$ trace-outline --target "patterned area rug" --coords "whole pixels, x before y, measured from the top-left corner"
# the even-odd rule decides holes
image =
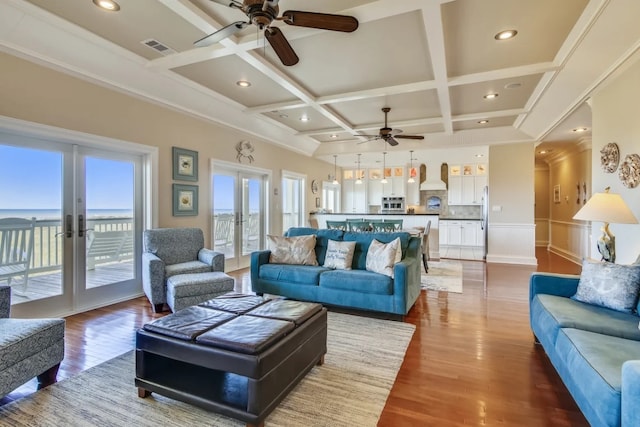
[[[399,322],[328,312],[328,349],[323,366],[315,366],[265,421],[266,426],[376,426],[416,326]],[[122,426],[243,426],[246,424],[154,393],[147,399],[138,398],[134,381],[135,371],[134,352],[131,351],[68,379],[0,408],[0,426],[95,426],[99,427]]]
[[[462,265],[459,261],[451,260],[443,260],[439,261],[428,261],[429,271],[428,275],[422,269],[421,278],[421,285],[422,289],[459,293],[463,293],[462,278]]]

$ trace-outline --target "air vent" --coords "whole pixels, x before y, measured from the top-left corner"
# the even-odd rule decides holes
[[[162,55],[166,55],[175,53],[177,52],[173,49],[155,39],[146,39],[148,40],[143,40],[141,43],[150,48],[162,54]]]

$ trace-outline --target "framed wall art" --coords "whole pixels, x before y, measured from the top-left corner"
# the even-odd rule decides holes
[[[173,180],[198,181],[198,153],[195,151],[174,147],[172,148],[173,160]]]
[[[194,216],[198,215],[198,186],[192,185],[173,184],[173,216]]]

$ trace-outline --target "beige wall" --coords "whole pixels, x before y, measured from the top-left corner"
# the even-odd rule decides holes
[[[535,200],[534,198],[535,208],[534,213],[536,228],[536,246],[547,246],[549,243],[549,231],[550,199],[551,195],[550,191],[549,178],[550,172],[547,163],[536,164],[534,172]]]
[[[211,209],[210,192],[210,158],[237,163],[235,145],[242,140],[250,140],[255,146],[253,166],[272,170],[272,188],[280,188],[282,169],[307,175],[307,187],[314,178],[320,182],[333,172],[333,165],[275,146],[248,134],[183,114],[29,62],[0,52],[2,75],[0,82],[0,115],[82,132],[158,147],[159,151],[159,227],[194,226],[204,229],[208,244],[210,233],[210,221],[207,214]],[[172,167],[171,150],[173,146],[199,151],[199,215],[195,217],[172,217]],[[281,233],[281,205],[279,197],[273,197],[273,191],[270,206],[272,219],[271,232]],[[307,211],[315,210],[315,196],[308,192],[307,201]]]
[[[615,142],[619,145],[621,161],[629,154],[640,154],[640,61],[636,58],[635,63],[631,64],[626,70],[596,95],[592,99],[593,127],[593,150],[591,158],[593,171],[593,191],[598,192],[610,185],[612,192],[620,194],[638,219],[640,219],[640,186],[630,189],[624,186],[618,177],[618,173],[605,173],[600,166],[600,149],[609,142]],[[636,224],[625,225],[621,224],[611,224],[610,230],[616,235],[617,263],[625,264],[633,262],[640,253],[640,225]],[[593,242],[600,234],[600,223],[593,223],[592,231],[591,256],[595,258],[600,257]]]
[[[534,143],[523,143],[489,146],[489,217],[487,262],[493,262],[537,265],[535,254],[534,188]]]

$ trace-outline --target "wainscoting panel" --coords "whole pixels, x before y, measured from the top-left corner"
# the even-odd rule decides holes
[[[587,224],[572,222],[550,220],[550,237],[549,250],[576,263],[580,263],[583,258],[589,257],[589,250],[591,238],[591,227]]]
[[[537,260],[535,256],[535,224],[499,223],[490,223],[488,230],[488,252],[486,262],[491,263],[521,264],[528,265],[537,265]]]
[[[535,233],[536,239],[536,243],[535,243],[537,247],[548,247],[550,240],[550,229],[549,218],[535,218],[535,224],[536,228]]]

